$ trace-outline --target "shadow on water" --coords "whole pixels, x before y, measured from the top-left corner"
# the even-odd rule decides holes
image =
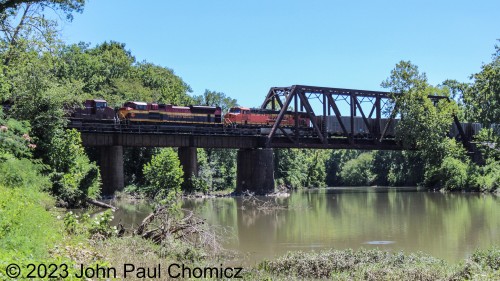
[[[227,248],[236,250],[246,257],[245,263],[252,264],[261,260],[283,254],[289,251],[304,250],[377,248],[394,251],[416,252],[420,251],[453,262],[460,260],[468,256],[476,249],[500,244],[500,200],[497,196],[472,193],[446,193],[422,191],[416,188],[357,187],[353,188],[335,188],[298,191],[285,198],[259,197],[260,202],[269,202],[264,209],[260,204],[252,204],[240,197],[230,198],[186,199],[183,204],[183,208],[194,210],[197,214],[206,219],[208,223],[230,229],[232,234],[227,236],[224,243]],[[126,203],[118,203],[120,210],[115,213],[115,220],[125,225],[138,225],[151,210],[151,206]],[[274,209],[268,206],[280,206]]]

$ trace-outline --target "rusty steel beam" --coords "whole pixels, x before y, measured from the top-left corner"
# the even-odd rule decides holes
[[[348,135],[348,133],[341,119],[341,114],[331,94],[328,94],[327,97],[330,102],[329,102],[331,106],[334,111],[336,117],[345,135]]]
[[[297,94],[301,100],[301,104],[305,107],[306,113],[310,118],[311,123],[313,124],[313,128],[316,132],[317,133],[319,138],[322,143],[325,143],[325,139],[318,124],[317,123],[316,117],[314,113],[314,111],[308,101],[303,92],[302,91],[298,93]]]
[[[266,145],[267,146],[269,145],[276,131],[282,120],[287,109],[290,104],[291,100],[294,96],[293,92],[292,94],[291,92],[287,97],[284,104],[279,113],[276,120],[275,121],[267,138]]]
[[[359,102],[355,96],[355,102],[361,114],[365,124],[369,132],[373,135],[373,132],[371,127],[363,111]],[[352,115],[351,118],[353,118]]]

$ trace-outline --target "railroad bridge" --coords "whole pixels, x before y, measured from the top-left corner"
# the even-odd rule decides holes
[[[186,178],[198,172],[196,148],[224,148],[239,149],[237,156],[237,192],[249,190],[259,193],[267,193],[274,190],[273,148],[353,149],[374,150],[400,150],[405,148],[393,138],[398,109],[391,102],[394,96],[387,92],[296,85],[289,87],[275,87],[271,88],[260,108],[275,111],[275,122],[268,127],[234,127],[221,125],[202,126],[198,125],[99,123],[101,122],[70,122],[69,127],[77,129],[81,133],[83,145],[87,147],[100,147],[101,153],[100,167],[105,194],[110,194],[124,187],[123,156],[123,147],[177,147],[179,156]],[[472,152],[471,137],[475,132],[471,124],[461,123],[455,116],[452,136],[462,140],[466,148]],[[282,125],[283,117],[288,114],[295,115],[295,125]],[[309,118],[311,124],[307,127],[298,125],[298,114]],[[429,96],[434,100],[446,98],[441,96]]]

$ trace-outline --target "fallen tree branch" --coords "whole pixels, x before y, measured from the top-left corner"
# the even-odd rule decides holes
[[[87,198],[86,201],[87,203],[103,208],[112,209],[110,210],[116,211],[117,209],[117,208],[113,206],[96,200],[89,198]]]

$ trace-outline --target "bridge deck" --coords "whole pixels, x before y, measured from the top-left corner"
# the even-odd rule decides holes
[[[184,125],[180,126],[166,125],[152,125],[148,124],[134,125],[106,123],[70,123],[68,127],[77,129],[82,135],[83,146],[124,146],[147,147],[189,147],[212,148],[304,148],[331,149],[362,149],[399,150],[403,148],[392,139],[386,139],[381,142],[368,136],[361,138],[351,138],[340,136],[329,136],[326,143],[320,142],[315,133],[310,129],[301,131],[296,141],[292,142],[289,137],[282,136],[275,136],[275,141],[266,147],[266,134],[262,134],[262,128],[255,127],[241,128],[235,128],[220,126],[194,126]]]

